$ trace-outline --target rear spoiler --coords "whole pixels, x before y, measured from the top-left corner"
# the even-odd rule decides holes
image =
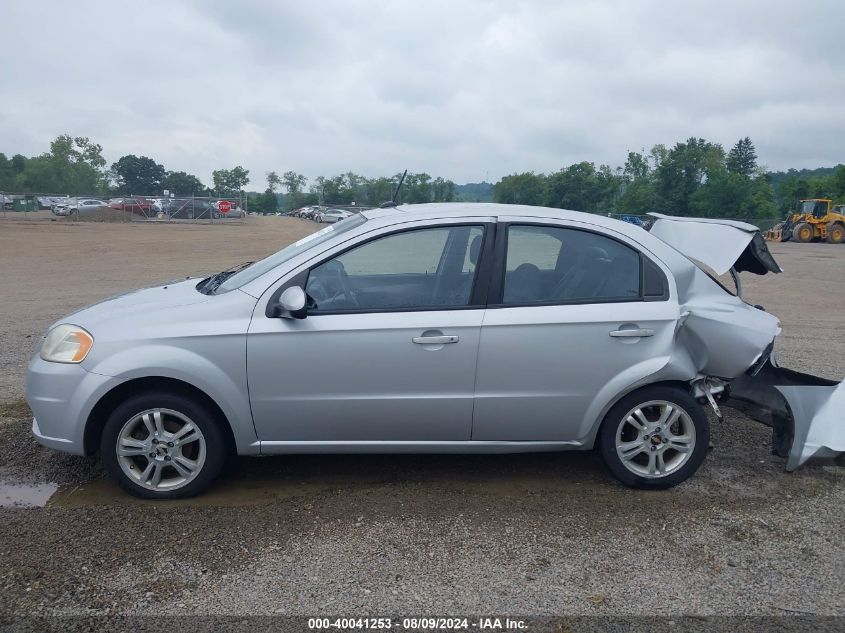
[[[722,219],[667,216],[659,213],[648,213],[655,219],[649,229],[650,233],[688,257],[707,266],[718,275],[726,274],[733,268],[737,273],[745,271],[760,275],[770,272],[779,274],[782,270],[771,255],[758,227],[744,222]]]

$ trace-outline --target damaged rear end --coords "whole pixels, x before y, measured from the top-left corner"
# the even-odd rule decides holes
[[[760,308],[741,301],[741,285],[738,274],[744,271],[761,274],[782,272],[769,251],[757,227],[742,222],[714,219],[682,218],[651,214],[655,219],[650,232],[697,264],[703,264],[720,276],[730,272],[737,286],[737,296],[719,293],[700,276],[706,274],[700,266],[685,281],[685,289],[679,288],[679,299],[683,312],[678,331],[678,341],[697,375],[693,385],[696,395],[705,396],[719,414],[714,395],[723,403],[772,428],[772,452],[787,459],[786,469],[792,471],[813,457],[836,457],[845,451],[845,384],[777,366],[773,352],[774,340],[781,330],[777,319]]]
[[[835,457],[845,451],[845,425],[842,420],[845,409],[845,383],[833,381],[777,366],[772,355],[758,368],[732,381],[729,386],[729,397],[725,404],[772,428],[772,452],[787,459],[786,469],[791,472],[813,457]]]

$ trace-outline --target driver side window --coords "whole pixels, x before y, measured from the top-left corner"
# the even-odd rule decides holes
[[[310,313],[316,314],[339,311],[380,311],[459,307],[468,306],[470,299],[484,226],[450,226],[415,229],[392,234],[369,241],[320,264],[310,270],[305,290],[311,301]]]

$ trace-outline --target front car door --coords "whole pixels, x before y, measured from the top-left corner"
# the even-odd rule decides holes
[[[530,221],[514,218],[499,225],[497,246],[500,264],[491,281],[490,304],[482,327],[472,440],[563,442],[578,444],[586,440],[603,405],[644,375],[650,375],[665,365],[672,350],[679,310],[676,298],[672,297],[667,275],[654,259],[623,235],[581,223],[546,220]]]
[[[247,345],[249,390],[254,420],[264,452],[287,452],[304,443],[313,451],[316,445],[344,444],[347,450],[350,443],[466,441],[470,439],[476,363],[484,300],[475,281],[485,234],[494,232],[482,221],[426,222],[400,229],[385,229],[375,236],[369,234],[295,269],[270,291],[275,297],[289,285],[303,285],[309,297],[308,316],[302,320],[267,317],[260,307],[273,301],[260,302],[250,327]]]

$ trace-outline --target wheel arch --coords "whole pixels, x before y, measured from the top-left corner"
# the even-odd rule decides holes
[[[167,391],[191,398],[207,407],[219,424],[226,440],[227,450],[232,455],[236,454],[237,445],[230,421],[216,401],[198,387],[179,379],[157,376],[132,379],[115,386],[101,397],[93,407],[86,420],[83,442],[85,455],[93,455],[98,451],[103,430],[110,413],[118,403],[132,395],[157,390]]]
[[[589,435],[583,442],[584,447],[588,449],[594,448],[596,439],[600,429],[608,414],[621,400],[638,391],[649,388],[658,387],[670,387],[679,389],[691,395],[692,393],[689,382],[677,379],[668,379],[658,380],[651,382],[633,384],[628,388],[618,393],[603,406],[593,424]]]

